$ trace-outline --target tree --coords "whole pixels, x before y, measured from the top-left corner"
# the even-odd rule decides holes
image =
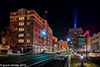
[[[17,46],[17,31],[13,30],[8,27],[6,27],[4,31],[1,32],[1,36],[5,37],[6,39],[6,44],[4,45],[10,45],[10,47],[12,50],[16,50]]]

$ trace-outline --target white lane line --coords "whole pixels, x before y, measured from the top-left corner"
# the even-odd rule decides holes
[[[55,57],[51,57],[51,58],[38,62],[28,65],[28,67],[34,65],[38,64],[51,59]],[[55,56],[56,57],[56,56]]]
[[[71,60],[71,56],[69,54],[69,62],[68,67],[70,67]]]

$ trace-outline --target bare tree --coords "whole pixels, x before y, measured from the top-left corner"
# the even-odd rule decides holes
[[[17,31],[13,30],[12,30],[8,27],[7,27],[4,29],[6,30],[1,32],[1,36],[2,36],[6,38],[6,44],[4,45],[10,45],[10,47],[12,50],[16,50],[17,46]]]

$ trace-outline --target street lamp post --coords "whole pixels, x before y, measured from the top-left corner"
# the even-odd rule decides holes
[[[47,31],[43,30],[41,31],[41,35],[42,35],[44,39],[43,40],[43,44],[45,47],[45,40],[46,32]],[[41,50],[40,49],[40,51],[41,51]]]
[[[68,45],[70,41],[70,38],[67,38],[67,39]],[[69,44],[69,49],[70,49],[70,45]]]
[[[84,67],[83,62],[83,58],[84,58],[82,53],[80,57],[81,59],[81,67]]]
[[[70,42],[70,38],[67,38],[67,41]]]

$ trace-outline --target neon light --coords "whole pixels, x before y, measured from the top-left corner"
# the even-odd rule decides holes
[[[89,30],[85,32],[84,34],[86,37],[86,34],[89,38],[90,31]]]

